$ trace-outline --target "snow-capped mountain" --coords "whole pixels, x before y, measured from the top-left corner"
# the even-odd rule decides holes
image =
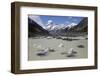
[[[38,34],[39,35],[46,35],[61,36],[65,36],[71,33],[72,34],[71,32],[74,32],[72,33],[77,32],[87,32],[88,28],[87,30],[88,26],[88,20],[89,19],[85,18],[78,23],[79,24],[74,23],[64,24],[57,24],[52,21],[53,20],[48,20],[47,24],[45,26],[43,23],[40,17],[39,16],[35,16],[29,15],[31,16],[28,16],[29,31],[29,35],[32,36],[34,36]]]
[[[67,28],[70,29],[74,27],[74,26],[78,26],[77,25],[76,23],[72,23],[68,25],[62,24],[57,25],[59,24],[51,24],[47,25],[48,26],[44,28],[49,31],[56,30],[63,30]]]
[[[66,26],[69,28],[69,29],[75,27],[73,26],[77,26],[77,24],[76,23],[72,23]]]
[[[48,20],[47,27],[45,27],[46,31],[47,29],[51,35],[65,35],[67,33],[65,32],[69,30],[78,24],[75,23],[72,23],[68,25],[62,24],[56,24],[52,21],[50,20],[49,22]]]
[[[85,18],[81,21],[79,22],[81,23],[75,24],[77,23],[64,24],[55,24],[52,20],[48,21],[47,25],[48,26],[44,28],[48,31],[50,31],[48,32],[52,35],[66,35],[66,33],[70,32],[68,33],[75,32],[87,32],[87,27],[88,29],[87,25],[88,27],[88,22],[87,18]]]

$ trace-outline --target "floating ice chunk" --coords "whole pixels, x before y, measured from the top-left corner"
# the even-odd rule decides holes
[[[73,50],[73,48],[72,48],[66,53],[69,55],[71,55]]]
[[[77,51],[73,48],[71,48],[71,50],[73,54],[77,53]]]
[[[45,48],[47,49],[41,50],[41,51],[37,53],[37,55],[42,56],[46,56],[49,52],[49,48]]]
[[[44,49],[44,53],[48,53],[49,52],[49,48],[45,48],[47,49]]]
[[[60,47],[64,47],[64,45],[65,44],[61,43],[57,46]]]
[[[50,39],[53,37],[49,36],[45,38]]]
[[[74,48],[70,48],[70,49],[67,53],[68,58],[69,57],[72,57],[76,55],[77,51],[76,52]]]

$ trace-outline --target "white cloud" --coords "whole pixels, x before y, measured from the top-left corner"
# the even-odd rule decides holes
[[[53,24],[53,20],[48,20],[47,25]]]

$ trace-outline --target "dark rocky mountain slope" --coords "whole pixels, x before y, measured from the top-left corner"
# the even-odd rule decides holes
[[[68,31],[79,32],[87,32],[88,30],[88,18],[86,17],[81,21],[80,22],[77,26],[75,26]]]
[[[42,27],[34,21],[32,19],[28,18],[28,35],[29,37],[38,36],[42,36],[40,35],[45,36],[49,35],[49,32]]]

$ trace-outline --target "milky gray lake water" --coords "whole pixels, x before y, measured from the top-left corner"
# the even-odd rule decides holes
[[[84,39],[84,37],[73,37],[71,38],[77,39],[79,40],[75,40],[69,41],[55,38],[51,38],[49,39],[44,37],[42,38],[37,38],[39,37],[35,38],[34,37],[32,38],[28,38],[28,60],[32,61],[33,60],[48,60],[63,59],[72,59],[87,58],[88,56],[88,49],[87,51],[88,47],[88,39]],[[38,56],[37,53],[41,50],[46,48],[52,48],[56,51],[52,52],[49,52],[48,55],[44,56]],[[74,57],[69,57],[65,54],[62,54],[67,52],[71,49],[69,48],[73,48],[76,52],[77,50],[77,55],[76,53]],[[82,47],[77,47],[78,45],[83,45],[84,47],[80,48]],[[61,44],[63,44],[63,46],[61,47],[58,46]]]

